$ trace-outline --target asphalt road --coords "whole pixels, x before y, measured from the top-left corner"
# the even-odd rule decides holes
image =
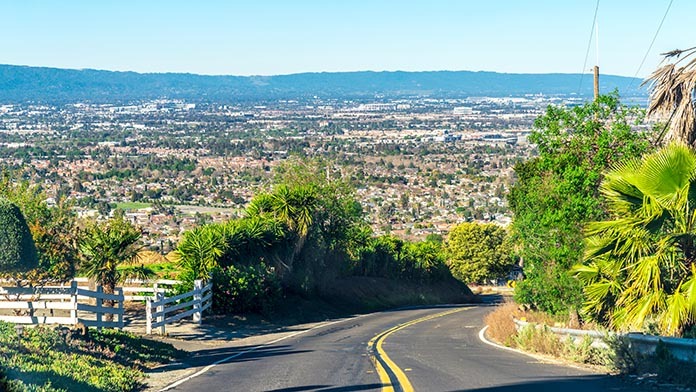
[[[236,356],[177,386],[169,391],[269,391],[282,392],[319,391],[482,391],[561,391],[565,392],[618,391],[644,391],[634,385],[626,384],[618,377],[599,375],[583,369],[540,363],[531,357],[495,348],[480,341],[478,334],[483,325],[483,317],[491,308],[484,306],[414,309],[382,312],[347,320],[310,330],[274,344],[252,347],[202,350],[195,353],[189,360],[192,365],[205,365],[232,356]]]

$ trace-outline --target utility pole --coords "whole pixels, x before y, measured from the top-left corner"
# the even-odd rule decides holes
[[[599,96],[599,66],[595,65],[594,68],[594,100],[597,101]]]
[[[599,95],[599,56],[599,28],[598,26],[599,24],[597,20],[595,23],[595,33],[596,55],[596,64],[594,67],[594,97],[595,103],[598,99]]]

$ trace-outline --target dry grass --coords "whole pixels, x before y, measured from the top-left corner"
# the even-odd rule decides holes
[[[484,321],[489,327],[487,332],[490,337],[501,344],[508,346],[514,345],[514,338],[517,332],[516,327],[513,321],[513,316],[519,317],[520,312],[517,305],[511,302],[509,302],[499,306],[485,317]]]
[[[562,357],[566,350],[562,341],[552,332],[545,326],[530,325],[521,329],[514,338],[516,346],[526,351],[549,355],[557,357]]]
[[[596,324],[584,325],[580,328],[576,325],[572,325],[571,318],[567,315],[551,315],[543,312],[530,310],[524,310],[518,305],[513,302],[507,302],[497,307],[483,319],[489,327],[487,333],[491,338],[500,343],[510,347],[519,346],[519,342],[516,341],[518,333],[513,318],[542,326],[544,325],[553,327],[584,329],[596,329]],[[537,342],[528,342],[533,346],[539,346],[538,350],[532,348],[531,351],[553,355],[556,349],[555,343],[548,341],[546,336],[528,336],[529,339],[537,340]]]

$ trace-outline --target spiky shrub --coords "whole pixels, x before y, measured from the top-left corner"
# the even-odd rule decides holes
[[[20,210],[17,206],[6,199],[0,198],[0,272],[13,272],[31,269],[36,267],[38,263],[37,251],[28,226],[25,219]]]

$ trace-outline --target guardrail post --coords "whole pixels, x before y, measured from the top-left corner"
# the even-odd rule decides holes
[[[193,302],[193,307],[196,311],[193,314],[193,321],[199,324],[203,323],[202,322],[202,289],[203,287],[202,280],[194,280]]]
[[[156,306],[157,316],[157,323],[161,323],[160,332],[161,335],[165,335],[166,331],[165,330],[165,324],[164,322],[166,317],[164,304],[161,303],[164,299],[164,293],[160,292],[155,293],[157,308]]]
[[[79,322],[78,318],[77,309],[77,299],[78,283],[74,279],[71,283],[70,294],[70,301],[71,305],[70,312],[70,317],[73,324],[77,324]]]
[[[148,297],[147,299],[146,297],[146,334],[150,335],[152,332],[152,298]]]
[[[103,289],[101,285],[97,285],[96,288],[97,295],[96,300],[96,318],[97,330],[101,330],[102,326],[102,321],[103,309],[102,307],[103,301],[101,297],[102,293],[103,293]]]

